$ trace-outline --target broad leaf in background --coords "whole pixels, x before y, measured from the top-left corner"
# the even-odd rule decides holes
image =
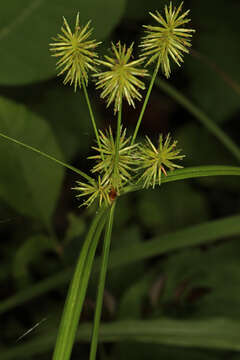
[[[84,241],[84,233],[86,230],[86,219],[82,216],[77,215],[72,212],[71,212],[67,214],[67,218],[68,226],[66,230],[65,231],[64,239],[62,243],[63,248],[64,260],[64,265],[71,265],[77,261],[77,257],[79,252],[79,249],[82,245]]]
[[[30,265],[38,263],[39,267],[40,262],[43,258],[43,256],[46,251],[50,251],[55,252],[51,238],[38,234],[40,235],[34,235],[25,240],[20,246],[17,250],[13,259],[12,269],[13,275],[17,281],[19,287],[24,287],[31,284],[31,273],[30,268],[29,270]]]
[[[195,316],[208,317],[222,316],[234,319],[240,319],[240,310],[239,306],[240,300],[240,290],[239,286],[240,280],[240,262],[239,257],[240,247],[239,238],[210,248],[206,250],[194,249],[190,249],[169,257],[165,266],[165,274],[167,278],[164,295],[163,302],[167,301],[172,302],[191,307],[194,312]]]
[[[77,12],[80,12],[81,23],[85,24],[90,19],[95,30],[94,37],[101,40],[109,35],[112,30],[120,20],[125,7],[125,0],[119,0],[116,2],[109,0],[104,0],[100,1],[96,0],[81,1],[77,0],[53,0],[49,1],[45,0],[13,0],[1,2],[0,23],[0,40],[1,50],[0,83],[5,85],[26,84],[46,79],[55,75],[55,60],[50,58],[49,47],[49,43],[54,36],[59,33],[62,25],[62,17],[67,18],[70,24],[73,25]]]
[[[126,290],[122,297],[118,308],[117,317],[119,319],[137,319],[141,318],[141,315],[143,307],[143,302],[145,298],[149,296],[149,290],[152,284],[153,280],[153,276],[154,272],[150,271],[141,276],[137,281]]]
[[[0,166],[1,170],[0,189],[0,197],[9,205],[22,214],[39,219],[45,224],[49,224],[57,201],[64,172],[63,168],[51,161],[43,158],[39,155],[1,138],[0,143]],[[41,118],[29,111],[23,106],[3,98],[0,98],[0,132],[34,147],[61,160],[62,156],[53,134],[47,123]]]
[[[72,88],[66,87],[57,88],[54,86],[49,89],[45,89],[45,91],[41,98],[41,102],[37,102],[32,105],[29,104],[35,112],[44,117],[51,125],[57,138],[65,157],[68,159],[72,158],[78,151],[82,156],[80,160],[88,154],[90,146],[94,145],[94,138],[92,125],[83,92],[73,92]],[[97,118],[96,110],[94,112],[95,118]]]
[[[226,4],[226,0],[218,1],[210,1],[206,3],[205,1],[191,1],[189,4],[193,27],[197,30],[193,40],[193,48],[209,59],[207,61],[214,62],[223,72],[227,74],[236,82],[240,83],[239,60],[240,53],[239,32],[239,21],[240,3],[237,1],[231,1]],[[189,73],[191,80],[189,83],[189,91],[195,102],[210,116],[220,122],[225,120],[239,110],[239,94],[229,87],[220,75],[207,64],[203,61],[192,57],[185,57],[184,70]]]
[[[177,183],[167,186],[163,183],[157,191],[141,191],[138,201],[138,206],[137,210],[142,223],[153,233],[161,234],[168,231],[172,231],[194,223],[206,220],[208,216],[207,209],[207,200],[191,187],[188,183]]]
[[[165,0],[147,0],[149,1],[141,0],[128,0],[127,3],[125,13],[125,17],[128,19],[137,19],[135,20],[147,18],[149,11],[153,11],[162,9],[165,4],[169,3],[169,1]]]
[[[78,239],[84,233],[86,226],[86,225],[82,217],[80,217],[71,212],[70,212],[67,217],[68,217],[68,226],[67,230],[65,234],[64,241],[65,244],[71,242],[71,240],[72,240],[77,237]]]

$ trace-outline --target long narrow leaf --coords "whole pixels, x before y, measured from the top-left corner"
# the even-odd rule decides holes
[[[61,320],[53,356],[53,360],[66,360],[70,358],[73,345],[78,324],[84,300],[89,279],[90,273],[98,242],[105,220],[103,216],[107,209],[102,208],[95,217],[92,223],[82,248],[76,268],[68,293]]]
[[[201,320],[176,320],[161,318],[163,319],[140,321],[127,321],[115,322],[101,325],[100,332],[100,341],[108,342],[111,341],[130,341],[134,342],[136,341],[169,345],[221,349],[240,350],[240,322],[224,318],[212,318]],[[91,324],[80,327],[78,335],[78,340],[84,340],[89,341],[91,328]]]
[[[141,243],[117,250],[113,250],[110,256],[109,269],[129,264],[135,261],[139,261],[154,256],[178,249],[190,246],[196,246],[202,244],[210,243],[216,240],[232,236],[240,235],[240,215],[237,215],[203,223],[203,224],[192,226],[185,229],[157,237],[147,242]],[[56,275],[51,276],[28,289],[24,290],[0,303],[0,313],[4,313],[18,306],[61,286],[69,281],[73,273],[73,267],[60,272]],[[100,263],[98,259],[94,267],[95,272],[99,269]]]
[[[99,278],[98,289],[94,321],[90,353],[90,360],[95,360],[96,356],[98,339],[99,335],[99,329],[102,310],[103,297],[106,277],[109,256],[112,231],[114,215],[115,205],[116,207],[116,200],[111,207],[110,213],[106,227],[106,231],[104,241],[102,260]]]
[[[210,243],[223,238],[240,234],[240,215],[238,215],[218,220],[207,222],[187,228],[171,233],[156,237],[149,241],[138,244],[128,245],[127,250],[125,248],[113,251],[110,257],[109,268],[113,268],[133,263],[133,262],[143,260],[153,256],[160,255],[173,251],[187,247]],[[99,268],[99,263],[95,265]]]
[[[240,176],[240,167],[230,166],[215,165],[206,166],[190,167],[183,169],[178,169],[173,171],[168,172],[167,176],[162,176],[162,181],[161,179],[162,184],[169,182],[182,180],[191,178],[195,178],[213,176]],[[140,190],[142,189],[142,185],[140,184],[138,185],[132,185],[124,188],[122,194],[128,193],[128,192]]]
[[[235,320],[220,318],[209,318],[202,320],[177,320],[162,318],[157,320],[121,321],[110,323],[102,324],[100,328],[99,340],[102,342],[140,342],[189,347],[205,348],[223,350],[229,350],[240,351],[240,322]],[[54,337],[51,333],[46,336],[39,338],[26,345],[20,345],[1,353],[1,360],[27,359],[45,353],[51,349],[54,341]],[[77,338],[78,341],[90,341],[92,328],[92,324],[84,324],[79,327]]]

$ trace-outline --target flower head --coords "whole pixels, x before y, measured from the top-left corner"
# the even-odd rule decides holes
[[[146,144],[145,144],[139,148],[139,169],[145,170],[139,180],[139,181],[143,181],[143,187],[147,188],[151,186],[154,188],[156,184],[160,185],[162,172],[167,175],[165,167],[171,170],[174,170],[174,168],[182,168],[182,166],[173,163],[172,160],[177,159],[181,159],[186,155],[178,155],[182,151],[176,149],[177,140],[171,143],[171,139],[169,133],[166,138],[164,142],[162,134],[159,137],[158,147],[155,147],[151,141],[147,136],[146,139]]]
[[[92,171],[93,173],[98,172],[102,174],[103,178],[103,182],[111,184],[116,190],[119,190],[123,184],[127,182],[131,179],[132,175],[131,176],[132,167],[136,162],[136,158],[134,157],[134,153],[138,145],[130,145],[131,138],[126,136],[126,129],[124,130],[121,129],[119,143],[119,149],[117,165],[115,169],[116,153],[116,141],[113,136],[111,128],[109,130],[105,135],[100,129],[99,133],[100,135],[99,137],[101,145],[100,150],[97,146],[92,148],[98,152],[98,155],[90,156],[89,158],[97,160],[97,164],[93,167]]]
[[[66,74],[64,81],[64,85],[69,82],[71,86],[73,83],[75,92],[77,87],[81,88],[82,83],[88,84],[88,74],[89,70],[96,71],[95,66],[97,63],[96,59],[98,56],[94,49],[101,43],[94,40],[88,40],[92,33],[93,29],[89,29],[90,21],[83,27],[80,26],[79,21],[79,12],[76,17],[75,30],[76,31],[72,32],[65,18],[63,18],[64,23],[61,29],[62,34],[58,34],[56,38],[52,39],[56,42],[50,44],[50,51],[54,52],[53,56],[60,58],[57,63],[57,68],[61,69],[58,75]]]
[[[155,61],[159,61],[163,72],[168,79],[171,71],[170,66],[169,55],[179,67],[183,61],[183,53],[189,53],[188,49],[191,45],[190,38],[195,30],[182,27],[191,20],[185,17],[189,14],[189,10],[180,15],[182,8],[183,2],[176,8],[172,6],[172,1],[169,6],[165,5],[165,19],[157,10],[155,14],[150,12],[150,15],[160,24],[157,26],[143,25],[146,29],[146,35],[139,46],[143,48],[142,56],[149,57],[149,59],[146,66]]]
[[[130,61],[133,50],[133,44],[128,48],[119,42],[116,45],[112,44],[113,57],[105,56],[105,61],[99,61],[99,63],[107,67],[109,70],[95,74],[94,74],[98,79],[96,85],[97,89],[102,89],[101,98],[107,99],[107,108],[112,103],[114,103],[114,112],[119,111],[123,98],[127,99],[129,105],[134,106],[134,99],[141,100],[142,96],[137,89],[145,89],[145,84],[137,78],[147,76],[147,71],[138,67],[145,59],[141,59]]]
[[[75,197],[79,198],[81,197],[85,197],[88,199],[84,201],[82,205],[86,205],[88,208],[97,198],[99,202],[99,206],[101,206],[103,202],[106,204],[110,204],[111,200],[109,196],[111,190],[111,186],[109,184],[103,183],[103,182],[100,176],[98,176],[98,180],[96,181],[94,180],[88,183],[81,182],[77,181],[77,186],[71,189],[81,192]]]

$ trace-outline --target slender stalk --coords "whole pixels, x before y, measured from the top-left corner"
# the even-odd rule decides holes
[[[121,126],[122,110],[122,103],[121,103],[118,113],[117,125],[116,140],[116,156],[118,159],[119,151],[120,136]]]
[[[138,119],[133,136],[132,135],[131,145],[133,145],[135,141],[140,125],[146,108],[151,92],[160,66],[160,56],[156,65],[155,69],[150,82],[149,86],[144,102]]]
[[[21,146],[38,154],[57,163],[62,166],[69,169],[78,174],[79,174],[87,180],[89,181],[93,181],[93,179],[89,176],[80,170],[62,161],[57,159],[52,156],[45,153],[33,147],[15,139],[6,135],[2,133],[0,133],[0,137],[1,137],[7,140],[15,143]]]
[[[104,214],[106,214],[106,208],[102,207],[93,220],[86,238],[80,253],[79,257],[68,293],[61,320],[53,356],[52,360],[66,360],[70,359],[71,354],[79,320],[83,305],[93,261],[99,238],[105,222]]]
[[[103,250],[101,267],[99,279],[98,291],[96,305],[93,330],[91,344],[90,356],[90,360],[95,360],[96,356],[98,339],[99,333],[99,328],[101,316],[104,290],[107,270],[108,261],[109,257],[112,230],[116,200],[112,205],[106,227]]]
[[[87,90],[85,83],[83,82],[82,84],[84,92],[85,97],[89,111],[89,112],[93,127],[99,149],[101,149],[101,145],[99,136],[95,120],[90,101]],[[101,154],[103,157],[102,151]]]
[[[117,128],[115,144],[115,148],[114,171],[114,175],[115,183],[118,184],[118,178],[119,176],[118,171],[119,153],[119,148],[121,131],[121,127],[122,109],[122,104],[121,102],[120,107],[118,112],[117,123]]]
[[[240,161],[240,149],[229,136],[225,134],[223,130],[210,118],[202,111],[175,88],[165,81],[157,77],[156,81],[156,85],[169,95],[180,104],[185,108],[193,115],[217,138],[218,138],[221,143],[233,154],[238,161]]]

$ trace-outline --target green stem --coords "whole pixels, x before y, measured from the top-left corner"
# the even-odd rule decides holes
[[[103,250],[101,268],[100,272],[98,290],[94,320],[93,332],[92,335],[90,355],[90,360],[95,360],[96,356],[98,339],[99,333],[99,328],[101,316],[104,290],[107,270],[108,261],[109,257],[112,230],[114,215],[114,213],[116,202],[114,202],[111,208],[108,220],[106,227]]]
[[[102,207],[93,220],[82,248],[80,254],[68,293],[61,320],[53,356],[53,360],[69,360],[70,358],[78,324],[84,301],[92,265],[96,250],[97,245],[105,222],[104,214],[106,214],[106,208]]]
[[[15,143],[21,146],[38,154],[59,164],[64,167],[69,169],[78,174],[79,174],[87,180],[92,182],[93,180],[92,178],[80,170],[62,161],[57,159],[52,156],[45,153],[31,146],[17,140],[1,133],[0,132],[0,137],[1,137],[7,140]]]
[[[240,150],[239,148],[228,135],[226,135],[222,129],[210,118],[202,111],[190,101],[176,89],[167,82],[159,78],[156,81],[156,85],[169,95],[180,104],[185,108],[199,120],[215,137],[219,139],[221,143],[225,145],[225,146],[235,157],[240,162]]]
[[[157,74],[159,70],[160,62],[160,58],[159,58],[157,63],[153,74],[150,82],[149,86],[144,102],[138,119],[133,136],[131,141],[131,145],[133,145],[135,141],[140,125],[146,108],[151,92],[156,78]]]
[[[115,150],[114,169],[114,184],[112,185],[118,185],[119,183],[119,175],[118,171],[119,153],[120,140],[121,132],[121,127],[122,109],[122,104],[121,102],[120,107],[118,112],[117,123],[117,128],[115,144]]]
[[[91,105],[87,90],[85,83],[83,82],[82,86],[83,86],[84,93],[88,108],[94,131],[97,141],[97,143],[100,150],[101,148],[101,144],[97,128],[94,116]],[[102,152],[101,151],[101,156],[103,156]]]

